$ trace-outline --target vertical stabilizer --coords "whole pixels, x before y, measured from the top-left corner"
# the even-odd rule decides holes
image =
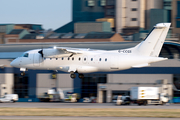
[[[139,45],[134,48],[138,54],[145,56],[149,56],[158,57],[164,42],[166,37],[171,24],[172,23],[158,23],[160,24],[156,24],[156,25],[145,39],[144,41],[139,44]]]

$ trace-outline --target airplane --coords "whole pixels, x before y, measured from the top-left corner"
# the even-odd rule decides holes
[[[108,50],[100,50],[79,48],[61,47],[57,47],[42,49],[37,49],[24,52],[22,56],[17,58],[10,63],[11,66],[15,67],[20,68],[20,71],[22,71],[21,75],[25,75],[25,71],[29,69],[51,70],[69,72],[71,78],[75,78],[76,76],[75,72],[76,74],[77,72],[80,79],[84,78],[84,73],[99,72],[107,72],[118,71],[133,68],[139,68],[149,66],[151,62],[152,63],[160,61],[167,60],[167,58],[159,57],[158,57],[161,50],[167,34],[170,27],[171,23],[159,23],[155,25],[151,31],[143,41],[134,47],[125,49],[106,51]]]

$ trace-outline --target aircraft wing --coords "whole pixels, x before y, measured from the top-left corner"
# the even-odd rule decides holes
[[[101,53],[105,50],[97,50],[91,49],[87,48],[89,49],[81,48],[76,48],[62,47],[53,47],[55,48],[45,49],[44,48],[43,52],[44,57],[70,57],[76,54],[92,54],[90,53],[95,54]]]
[[[64,51],[64,52],[78,54],[89,53],[96,52],[94,53],[104,52],[107,50],[99,50],[87,48],[76,48],[62,47],[56,47],[53,49],[56,49]]]
[[[71,48],[65,47],[57,47],[53,48],[56,49],[65,53],[79,54],[85,53],[86,50],[87,52],[87,49]]]

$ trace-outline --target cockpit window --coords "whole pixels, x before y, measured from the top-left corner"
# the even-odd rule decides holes
[[[21,56],[24,57],[28,57],[29,55],[29,53],[25,53]]]

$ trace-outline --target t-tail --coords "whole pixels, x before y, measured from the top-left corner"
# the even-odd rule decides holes
[[[165,40],[169,29],[171,24],[172,23],[158,23],[160,24],[156,24],[156,25],[142,42],[133,48],[133,52],[136,54],[138,54],[144,56],[158,57],[159,55]]]
[[[138,63],[132,66],[133,67],[142,67],[149,66],[150,63],[166,60],[168,58],[158,57],[159,55],[165,40],[169,29],[171,24],[172,23],[158,23],[160,24],[156,24],[156,25],[142,42],[135,46],[135,47],[127,49],[120,50],[117,52],[124,54],[130,54],[135,56],[138,57],[139,60],[141,64]]]

